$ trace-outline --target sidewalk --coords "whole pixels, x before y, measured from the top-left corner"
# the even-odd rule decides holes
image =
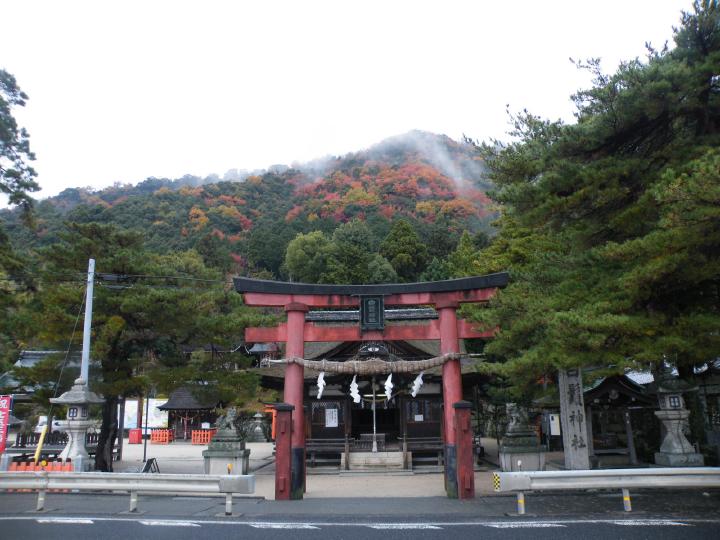
[[[207,449],[207,445],[192,445],[189,441],[177,440],[169,444],[152,444],[147,441],[147,459],[154,458],[158,461],[161,473],[190,474],[204,474],[204,461],[201,453]],[[113,465],[116,472],[137,472],[143,465],[144,444],[128,444],[128,439],[126,438],[123,445],[123,459]],[[250,471],[257,471],[273,463],[274,459],[272,452],[273,447],[272,443],[246,443],[246,448],[250,449]]]
[[[435,470],[429,473],[423,470],[369,473],[359,473],[326,468],[308,468],[305,498],[391,497],[396,498],[445,497],[444,474]],[[182,441],[177,441],[167,445],[147,444],[147,458],[156,458],[161,473],[200,474],[204,473],[202,453],[207,447]],[[273,443],[247,443],[246,447],[250,450],[250,472],[256,476],[256,496],[274,500],[274,457],[272,453]],[[126,438],[123,449],[123,460],[114,465],[115,472],[136,472],[143,466],[143,444],[128,445]],[[492,469],[484,471],[475,471],[476,494],[493,495]]]

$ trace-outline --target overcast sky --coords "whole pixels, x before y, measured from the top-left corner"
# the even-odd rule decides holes
[[[116,182],[135,183],[151,176],[176,178],[188,173],[203,176],[236,168],[254,169],[362,149],[389,136],[416,129],[446,134],[458,140],[464,133],[476,139],[504,138],[507,130],[506,103],[515,111],[526,108],[547,118],[572,120],[571,93],[588,85],[588,77],[573,66],[568,58],[601,57],[608,72],[621,60],[644,56],[646,40],[660,46],[671,37],[683,9],[690,9],[691,0],[515,1],[291,1],[60,1],[0,0],[0,66],[15,75],[21,88],[31,97],[27,106],[14,114],[30,132],[43,198],[69,187],[104,187]]]

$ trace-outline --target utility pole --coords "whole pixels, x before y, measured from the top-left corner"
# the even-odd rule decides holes
[[[61,460],[72,460],[75,472],[84,472],[90,468],[89,456],[85,447],[85,437],[87,430],[93,423],[89,416],[89,406],[94,403],[101,403],[105,401],[89,390],[89,361],[93,290],[94,269],[95,263],[94,259],[89,259],[86,298],[81,370],[80,375],[71,389],[57,398],[50,398],[52,404],[67,405],[67,420],[61,423],[60,428],[68,434],[68,443],[60,456]],[[43,432],[35,457],[36,463],[39,456],[42,446]],[[53,421],[50,417],[49,422]]]
[[[81,366],[81,371],[80,376],[85,382],[85,386],[89,388],[89,370],[90,348],[90,340],[92,317],[95,259],[89,259],[88,266],[86,292],[86,301],[84,323],[82,351]]]

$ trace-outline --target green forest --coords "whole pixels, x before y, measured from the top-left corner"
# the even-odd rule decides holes
[[[231,351],[240,343],[245,326],[275,323],[282,314],[247,309],[229,284],[232,275],[315,283],[383,283],[433,280],[508,271],[511,283],[486,306],[462,308],[464,317],[499,330],[485,348],[486,360],[479,368],[500,376],[515,397],[531,395],[539,379],[564,367],[593,366],[616,372],[672,362],[683,377],[691,378],[694,369],[720,356],[720,8],[707,0],[683,15],[671,45],[648,49],[645,58],[629,59],[607,74],[597,58],[575,63],[592,75],[593,85],[574,94],[574,122],[545,120],[541,111],[510,113],[511,132],[503,139],[481,142],[416,131],[384,141],[366,150],[292,167],[276,166],[261,172],[230,171],[223,177],[150,178],[136,185],[118,185],[98,191],[74,187],[46,200],[34,201],[30,195],[38,188],[28,134],[19,129],[11,114],[28,100],[11,74],[0,70],[0,134],[3,144],[1,187],[14,207],[0,212],[0,294],[4,316],[0,322],[0,372],[7,371],[23,349],[79,349],[86,264],[92,256],[97,262],[93,357],[99,360],[97,391],[113,397],[105,403],[104,430],[110,429],[117,397],[143,395],[152,385],[164,392],[189,381],[211,382],[219,400],[251,408],[257,401],[257,379],[243,369],[249,360],[239,354],[210,354],[207,350]],[[43,388],[34,396],[39,405],[70,383],[59,358],[31,370],[16,370],[17,379]]]

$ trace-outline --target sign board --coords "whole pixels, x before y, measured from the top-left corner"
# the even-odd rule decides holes
[[[159,410],[157,407],[167,402],[167,399],[157,399],[151,398],[149,401],[148,428],[168,428],[168,412]],[[126,400],[125,406],[124,425],[124,429],[131,429],[140,427],[144,429],[146,411],[145,410],[146,402],[144,401],[142,416],[142,426],[137,426],[137,418],[138,400],[134,399],[132,400]],[[119,404],[118,406],[118,415],[119,413]]]
[[[560,421],[560,417],[556,414],[550,414],[549,417],[550,436],[557,436],[561,435]]]
[[[417,422],[423,422],[424,420],[424,415],[420,414],[416,414],[415,416],[414,414],[414,421]]]
[[[7,434],[10,421],[10,413],[12,406],[12,396],[6,395],[2,395],[0,398],[0,453],[5,451],[7,440]]]
[[[384,296],[360,296],[360,316],[361,330],[384,330]]]
[[[332,408],[326,408],[325,411],[325,427],[329,428],[334,427],[338,427],[339,423],[338,422],[338,409]]]

